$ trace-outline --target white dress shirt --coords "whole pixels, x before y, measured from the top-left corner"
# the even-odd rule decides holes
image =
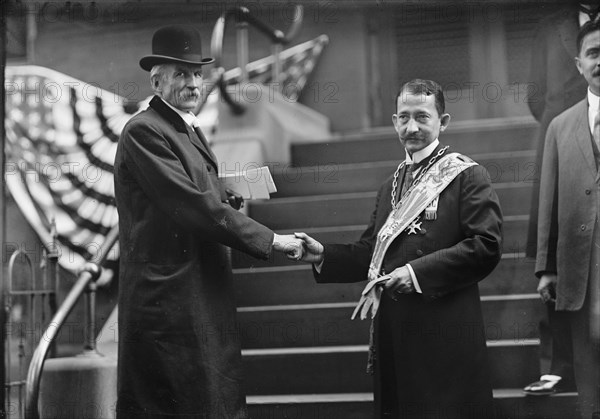
[[[593,136],[595,118],[599,111],[600,103],[600,96],[595,95],[588,87],[588,92],[587,96],[588,102],[588,120],[590,131]]]

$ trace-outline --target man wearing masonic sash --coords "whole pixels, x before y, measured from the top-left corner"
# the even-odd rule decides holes
[[[406,151],[406,158],[380,188],[369,225],[358,241],[351,244],[322,244],[302,232],[295,235],[304,240],[305,253],[301,260],[314,263],[314,276],[319,283],[368,281],[353,316],[373,318],[368,370],[374,373],[375,418],[413,418],[476,419],[493,417],[492,397],[478,284],[494,269],[501,257],[502,215],[497,196],[492,188],[487,170],[468,158],[439,143],[438,136],[449,125],[450,115],[446,113],[442,89],[436,82],[417,79],[404,84],[396,97],[397,113],[393,115],[394,126]]]

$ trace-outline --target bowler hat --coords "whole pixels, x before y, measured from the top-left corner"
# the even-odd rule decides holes
[[[143,56],[140,61],[140,65],[145,71],[150,71],[154,65],[166,63],[181,63],[197,65],[204,65],[214,62],[214,58],[202,58],[200,33],[194,27],[185,25],[175,25],[161,28],[155,32],[152,41],[152,55]]]

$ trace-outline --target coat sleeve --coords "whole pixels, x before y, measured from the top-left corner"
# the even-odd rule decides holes
[[[556,137],[556,120],[553,120],[550,124],[546,135],[540,182],[539,210],[538,215],[538,235],[535,274],[539,277],[545,272],[557,272],[558,215],[558,177],[559,173],[558,160],[558,153]]]
[[[325,256],[320,274],[313,270],[316,281],[320,283],[343,283],[358,282],[367,280],[368,274],[368,270],[374,245],[376,241],[376,222],[377,214],[383,187],[382,187],[377,195],[375,208],[371,215],[369,224],[357,242],[349,244],[324,244]]]
[[[183,227],[192,231],[203,239],[218,242],[260,258],[267,258],[270,254],[274,235],[271,230],[234,209],[220,200],[219,194],[215,194],[208,178],[195,184],[186,172],[180,160],[170,147],[159,127],[143,121],[128,125],[121,138],[125,162],[130,168],[131,175],[151,201],[162,211]]]
[[[459,208],[457,220],[463,239],[452,246],[435,251],[410,262],[421,287],[424,296],[436,298],[476,283],[486,277],[497,265],[501,257],[502,235],[502,214],[497,196],[491,185],[487,172],[482,166],[475,166],[462,173],[455,181],[459,181]]]

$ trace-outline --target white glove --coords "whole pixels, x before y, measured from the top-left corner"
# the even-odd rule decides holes
[[[371,318],[374,318],[380,305],[381,295],[383,291],[381,287],[377,287],[376,285],[386,282],[391,278],[387,274],[374,280],[368,282],[363,291],[360,299],[350,319],[355,319],[360,310],[360,319],[362,320],[366,319],[368,313],[371,312]]]

